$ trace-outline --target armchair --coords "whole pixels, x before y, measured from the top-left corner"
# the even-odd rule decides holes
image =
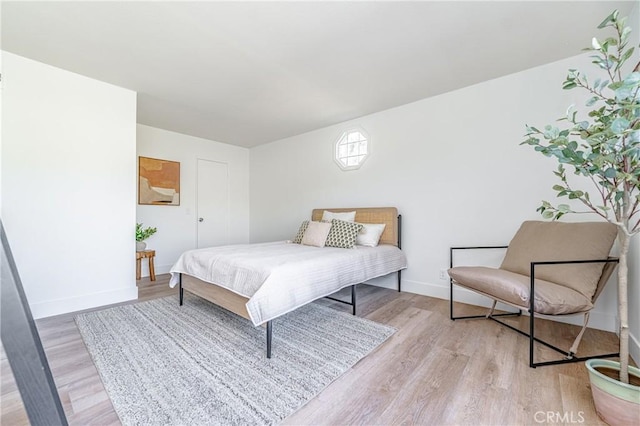
[[[602,354],[586,357],[575,356],[588,323],[590,312],[615,268],[619,259],[608,257],[617,234],[616,226],[606,222],[592,222],[574,223],[525,221],[507,246],[450,247],[450,319],[489,318],[529,338],[529,366],[533,368],[540,366],[582,361],[590,358],[615,357],[618,353]],[[535,337],[535,316],[543,316],[552,318],[580,314],[584,315],[584,325],[568,350],[564,350]],[[454,284],[488,297],[494,301],[486,315],[454,316],[453,292]],[[454,255],[457,250],[489,249],[507,248],[504,259],[499,269],[477,266],[454,266]],[[534,362],[534,341],[565,355],[565,359],[542,362]],[[498,319],[502,316],[520,315],[524,311],[529,313],[529,333],[524,332]],[[518,311],[499,314],[494,313],[497,301],[515,307]]]

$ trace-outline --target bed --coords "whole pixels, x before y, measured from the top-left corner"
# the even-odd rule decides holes
[[[386,224],[377,247],[357,246],[353,249],[326,247],[316,247],[284,241],[255,244],[243,244],[192,250],[183,253],[171,269],[170,287],[179,286],[179,304],[184,304],[184,290],[207,300],[249,320],[255,325],[266,327],[267,358],[271,358],[272,320],[320,298],[327,297],[352,306],[354,316],[356,312],[356,285],[381,276],[397,273],[398,292],[401,290],[401,270],[407,268],[406,258],[400,249],[401,216],[394,207],[368,208],[313,209],[311,220],[319,222],[325,210],[336,213],[356,211],[355,222],[367,224]],[[347,287],[351,287],[351,302],[334,298],[329,295]]]

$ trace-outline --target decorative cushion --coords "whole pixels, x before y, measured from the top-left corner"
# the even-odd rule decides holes
[[[511,241],[500,269],[528,276],[530,275],[530,263],[534,261],[586,260],[607,259],[617,234],[617,227],[607,222],[589,222],[573,223],[559,222],[525,221]],[[594,294],[603,269],[603,263],[588,263],[586,264],[569,264],[536,266],[535,274],[536,278],[568,287],[581,293],[591,301]]]
[[[530,298],[530,277],[500,269],[484,267],[462,267],[449,268],[449,274],[457,284],[487,295],[493,298],[513,304],[525,310],[529,308]],[[552,315],[578,313],[590,310],[593,306],[590,299],[581,293],[566,286],[556,284],[543,280],[535,279],[535,295],[534,310],[538,313]]]
[[[331,223],[319,222],[312,221],[308,223],[307,228],[301,241],[301,244],[306,245],[320,247],[324,247],[332,225]]]
[[[309,224],[309,220],[306,220],[302,222],[296,235],[292,241],[292,242],[297,244],[301,244],[304,234]]]
[[[354,222],[355,220],[356,211],[348,212],[333,212],[325,210],[324,209],[323,214],[321,221],[326,222],[331,222],[332,219],[336,219],[349,222]]]
[[[372,247],[376,247],[379,243],[380,238],[385,228],[386,224],[362,224],[363,228],[357,236],[356,245],[368,246]]]
[[[364,225],[356,223],[344,221],[336,219],[331,219],[331,229],[327,237],[326,246],[330,247],[345,248],[354,248],[358,234],[362,229]]]

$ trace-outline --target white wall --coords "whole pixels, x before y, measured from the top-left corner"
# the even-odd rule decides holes
[[[632,243],[629,258],[629,290],[628,294],[629,302],[630,349],[632,358],[638,363],[640,362],[640,235],[637,235]],[[631,44],[637,47],[640,43],[640,27],[636,24],[640,22],[640,2],[637,2],[629,17],[628,24],[633,26],[633,30],[632,35],[635,41]],[[640,60],[640,53],[636,47],[636,53],[630,63],[636,65]]]
[[[34,317],[43,317],[136,298],[133,231],[135,226],[135,143],[136,93],[2,51],[2,218]]]
[[[409,267],[403,275],[403,288],[408,291],[448,299],[448,282],[439,278],[439,271],[448,267],[449,247],[457,245],[498,245],[508,243],[522,221],[528,219],[541,219],[536,210],[542,199],[554,200],[555,162],[518,143],[524,140],[525,124],[544,126],[563,116],[568,105],[583,102],[577,91],[561,91],[561,85],[568,69],[577,65],[589,67],[589,59],[581,56],[554,63],[329,127],[251,149],[251,242],[291,238],[301,221],[309,217],[312,207],[397,206],[403,217],[403,249],[408,257]],[[371,156],[359,170],[344,172],[333,162],[333,146],[343,131],[354,125],[362,126],[371,136]],[[591,326],[609,330],[615,329],[615,285],[612,281],[592,313]],[[479,301],[474,297],[463,295],[466,301]],[[590,218],[575,216],[569,220],[586,220]],[[472,67],[459,72],[474,72]],[[391,279],[382,285],[392,285]]]
[[[163,206],[137,205],[137,221],[147,226],[157,227],[158,232],[147,240],[148,249],[156,249],[156,273],[167,273],[172,265],[183,251],[196,248],[197,226],[196,194],[197,160],[202,159],[227,163],[229,168],[230,220],[230,243],[247,243],[249,239],[249,149],[243,148],[142,125],[137,125],[137,155],[181,162],[180,206]],[[148,276],[148,268],[146,260],[143,264],[143,276]]]
[[[0,214],[2,211],[2,190],[1,192],[2,186],[2,112],[3,94],[3,90],[4,83],[0,81]],[[3,70],[2,61],[3,55],[0,49],[0,70]],[[0,6],[0,16],[1,14],[1,8]],[[1,17],[0,20],[1,23]]]

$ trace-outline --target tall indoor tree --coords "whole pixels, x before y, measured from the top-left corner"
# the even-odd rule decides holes
[[[546,219],[557,219],[568,213],[595,213],[616,226],[618,230],[617,240],[619,249],[618,293],[620,347],[620,382],[629,383],[628,365],[629,353],[628,296],[628,253],[631,239],[640,232],[640,62],[632,69],[626,64],[634,54],[634,47],[629,45],[631,28],[626,25],[627,19],[616,10],[597,27],[604,30],[613,29],[614,35],[601,39],[593,38],[591,47],[584,49],[592,52],[592,61],[601,76],[593,79],[575,69],[570,69],[563,85],[564,90],[578,89],[588,93],[585,111],[579,112],[573,105],[569,107],[565,117],[558,120],[562,125],[547,125],[541,130],[532,126],[527,126],[527,139],[522,143],[534,146],[536,151],[550,157],[555,157],[559,164],[555,174],[561,182],[553,187],[558,196],[581,202],[586,211],[575,211],[567,204],[554,205],[545,200],[538,209]],[[568,179],[566,166],[571,167],[576,175],[585,177],[595,185],[595,192],[576,188],[573,179]]]

